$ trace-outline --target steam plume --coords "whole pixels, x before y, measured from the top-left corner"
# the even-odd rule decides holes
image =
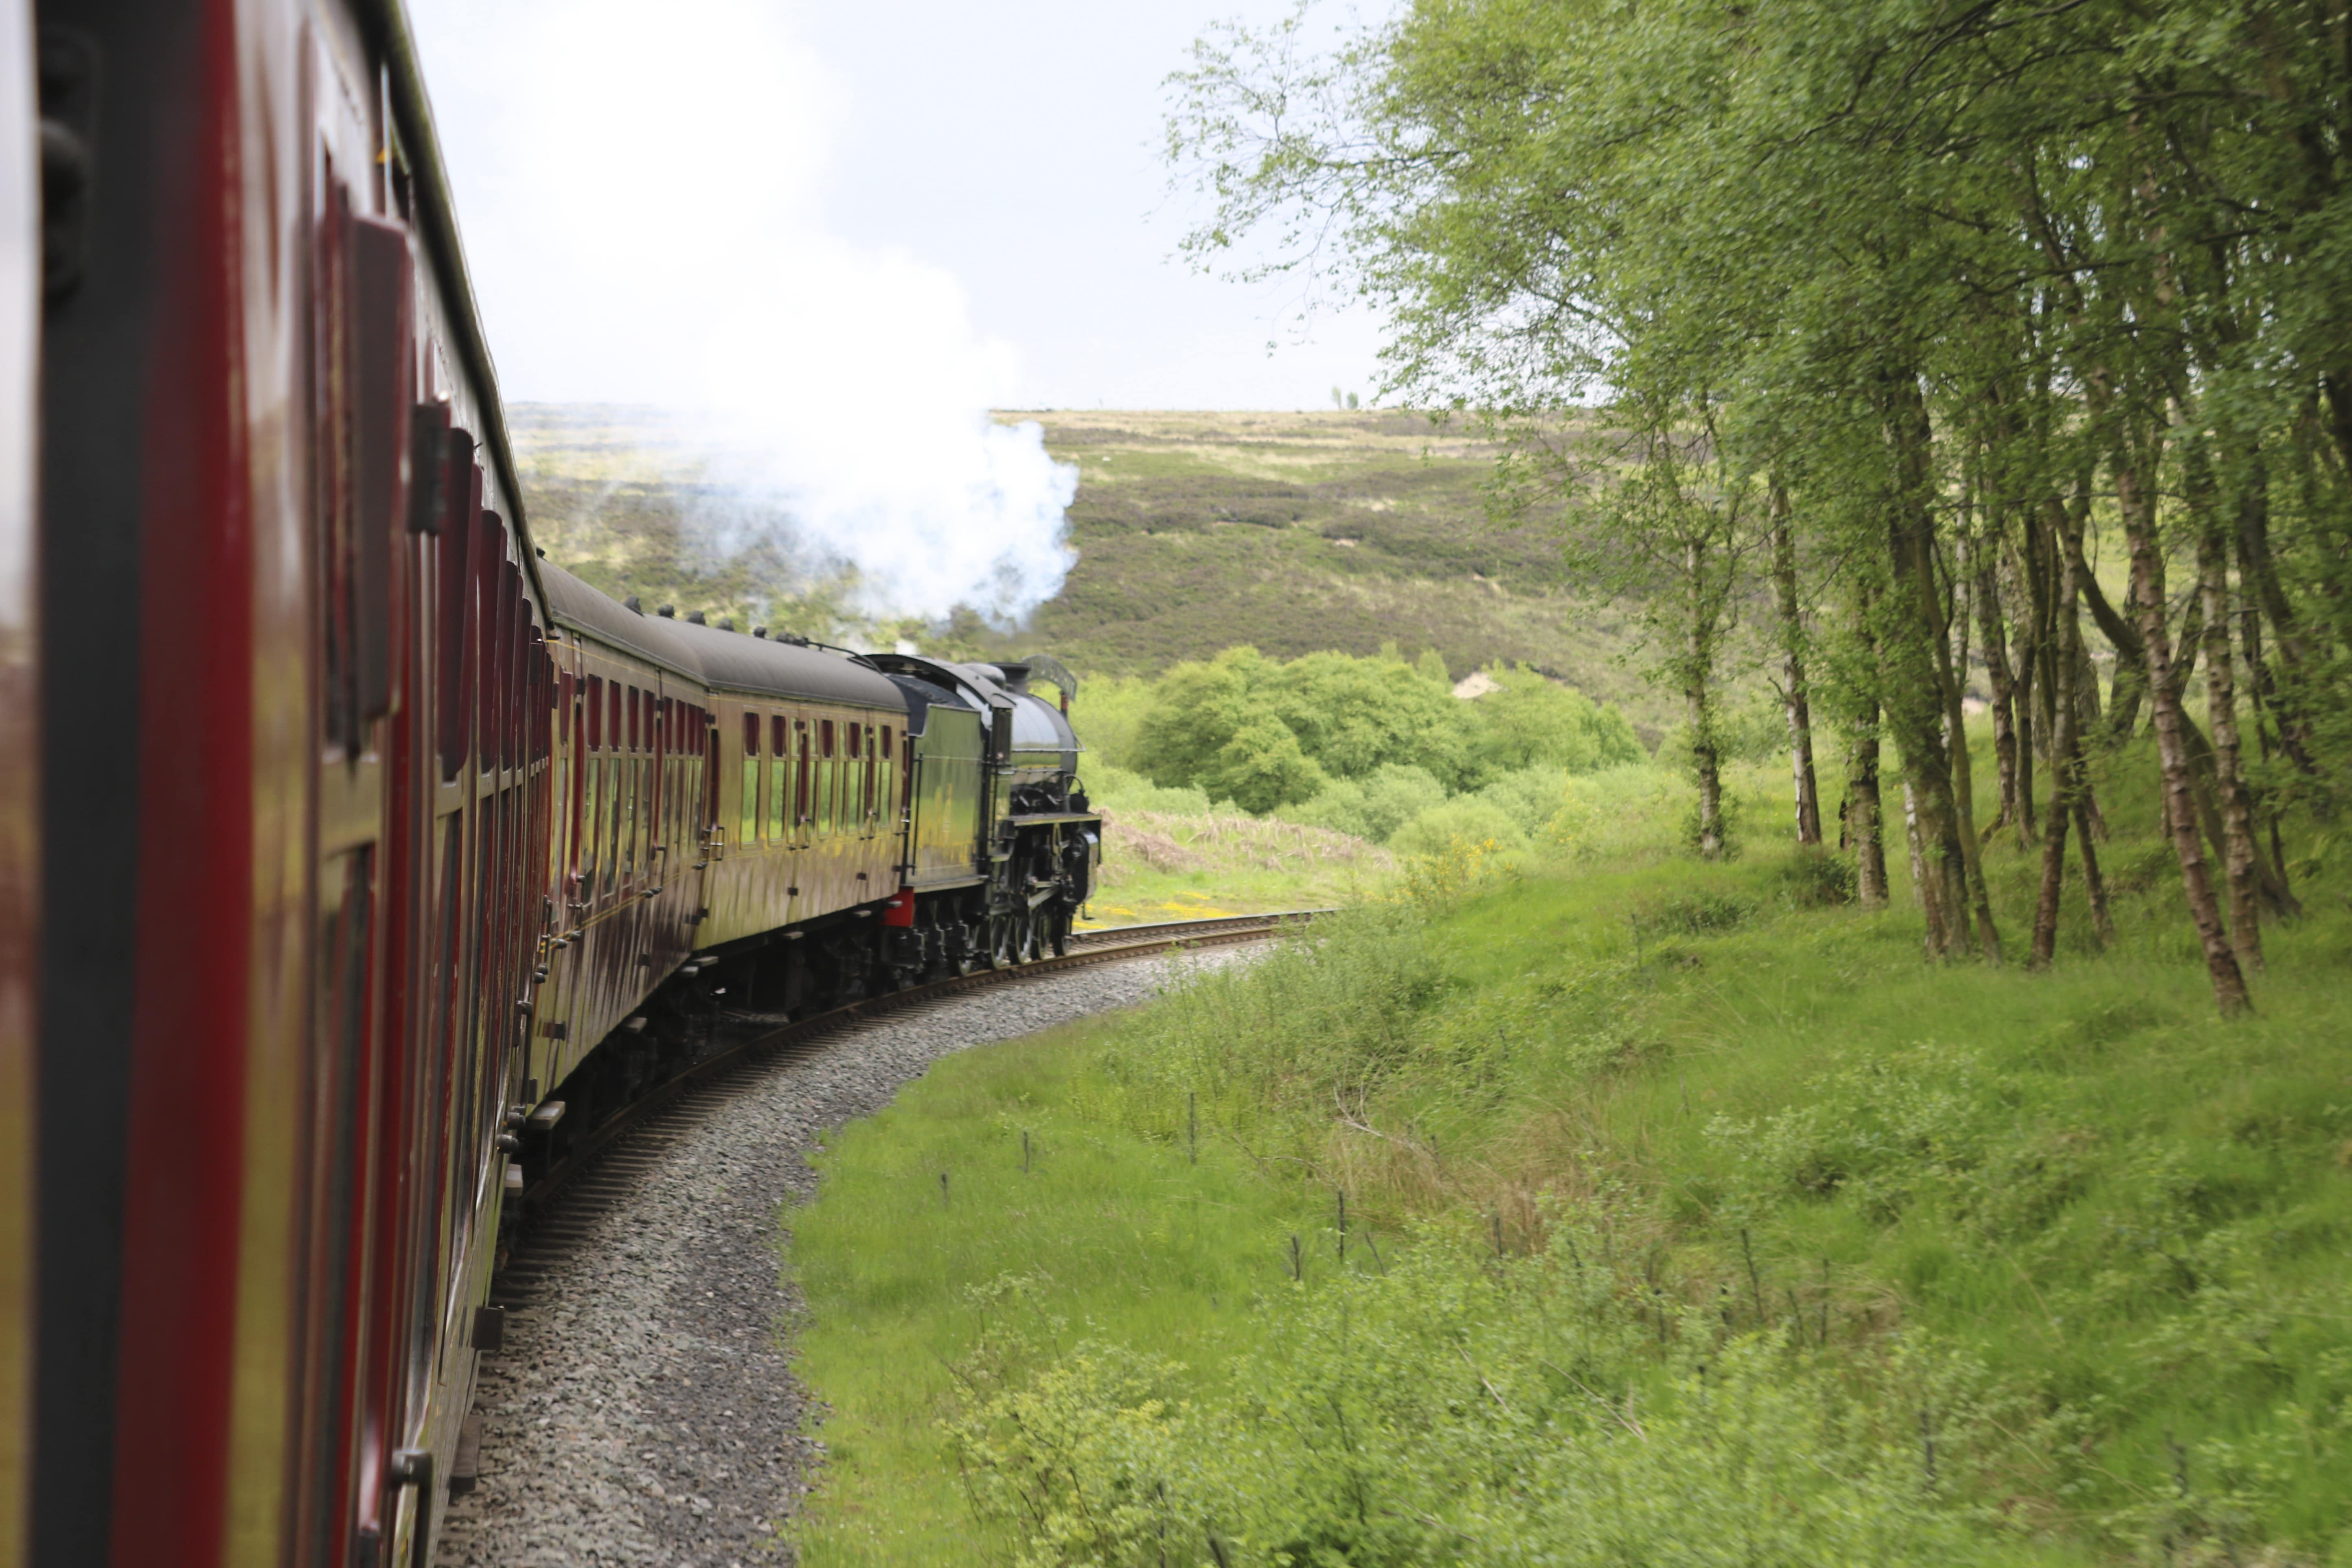
[[[1036,426],[998,426],[987,414],[1018,386],[1014,350],[975,331],[957,279],[900,249],[859,247],[826,230],[817,184],[842,100],[820,62],[793,37],[781,8],[743,0],[417,0],[414,10],[487,327],[510,399],[656,405],[694,414],[682,460],[735,494],[705,542],[738,543],[745,517],[784,532],[798,561],[850,567],[859,608],[873,616],[940,616],[962,604],[999,620],[1019,619],[1058,589],[1074,558],[1064,539],[1076,471],[1048,458]]]

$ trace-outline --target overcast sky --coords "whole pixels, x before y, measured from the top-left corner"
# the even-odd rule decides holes
[[[1171,256],[1190,206],[1170,194],[1160,153],[1163,79],[1211,20],[1276,18],[1289,0],[881,0],[822,5],[792,0],[412,0],[419,42],[487,327],[509,398],[730,404],[746,380],[791,372],[867,398],[926,379],[996,407],[1328,407],[1332,385],[1370,393],[1377,330],[1360,311],[1320,312],[1298,337],[1297,284],[1245,286],[1198,276]]]

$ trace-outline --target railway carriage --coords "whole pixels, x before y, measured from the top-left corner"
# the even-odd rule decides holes
[[[692,1016],[715,996],[793,1016],[972,963],[1013,963],[1059,941],[1091,887],[1099,826],[1075,788],[1066,670],[849,655],[622,605],[541,560],[532,547],[404,15],[392,0],[0,0],[0,1565],[424,1564],[452,1487],[478,1356],[499,1331],[487,1295],[522,1171],[697,1052]]]

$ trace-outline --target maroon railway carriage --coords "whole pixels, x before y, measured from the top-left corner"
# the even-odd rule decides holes
[[[998,668],[860,658],[640,613],[542,563],[531,547],[404,16],[392,0],[0,0],[0,1568],[381,1567],[427,1563],[494,1311],[486,1298],[519,1170],[703,1047],[663,1024],[730,979],[764,1006],[796,1013],[974,962],[1015,962],[1063,939],[1090,885],[1099,823],[1075,785],[1076,736],[1025,681],[1076,682],[1050,658]]]
[[[37,78],[44,271],[38,582],[40,885],[32,1385],[9,1414],[17,1441],[0,1563],[389,1563],[423,1551],[436,1467],[471,1394],[469,1329],[500,1197],[489,1152],[524,1033],[546,881],[552,665],[499,413],[403,21],[395,6],[275,0],[64,0],[13,14],[0,59]]]

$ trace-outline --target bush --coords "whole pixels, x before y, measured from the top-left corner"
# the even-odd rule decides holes
[[[1817,847],[1802,847],[1780,867],[1777,875],[1783,900],[1795,909],[1815,909],[1852,904],[1858,895],[1858,869],[1852,857]]]
[[[1475,700],[1472,706],[1477,731],[1473,752],[1473,771],[1478,782],[1489,782],[1504,774],[1539,766],[1581,773],[1647,759],[1629,723],[1613,707],[1598,708],[1582,693],[1525,668],[1496,665],[1485,673],[1500,688]]]
[[[1240,726],[1218,751],[1210,767],[1198,778],[1201,784],[1213,794],[1254,813],[1265,813],[1285,804],[1310,798],[1328,782],[1322,769],[1305,754],[1296,735],[1271,716],[1257,716]]]
[[[1390,847],[1403,855],[1433,855],[1456,843],[1492,843],[1506,849],[1525,847],[1529,840],[1528,819],[1490,800],[1475,796],[1458,798],[1426,810],[1394,834]]]
[[[1705,889],[1672,893],[1639,906],[1635,918],[1643,929],[1682,935],[1697,936],[1731,931],[1745,923],[1754,911],[1754,905],[1736,895]]]
[[[1984,1426],[1971,1367],[1898,1348],[1880,1375],[1909,1397],[1869,1405],[1776,1332],[1726,1341],[1706,1308],[1669,1309],[1637,1274],[1620,1277],[1590,1235],[1525,1258],[1496,1258],[1463,1226],[1403,1247],[1390,1272],[1293,1286],[1275,1300],[1273,1343],[1234,1369],[1233,1396],[1188,1404],[1179,1397],[1172,1363],[1088,1344],[1054,1361],[1016,1391],[970,1399],[950,1431],[982,1514],[1015,1532],[1026,1568],[1174,1563],[1340,1565],[1588,1563],[1964,1563],[2005,1558],[2007,1542],[1937,1486],[1909,1420],[1912,1410],[1933,1405],[1941,1473],[1965,1470]]]
[[[1107,763],[1089,762],[1084,763],[1083,784],[1093,805],[1123,813],[1144,812],[1189,816],[1208,815],[1213,804],[1205,792],[1196,787],[1164,787],[1141,775]]]
[[[1418,1017],[1440,994],[1444,972],[1429,951],[1423,915],[1410,905],[1371,905],[1325,918],[1247,969],[1204,970],[1175,987],[1161,1005],[1138,1016],[1121,1044],[1103,1058],[1108,1100],[1095,1108],[1105,1117],[1147,1136],[1172,1140],[1180,1134],[1188,1095],[1197,1094],[1202,1124],[1244,1125],[1297,1116],[1319,1126],[1338,1093],[1352,1100],[1383,1084],[1409,1058]]]
[[[1497,666],[1487,672],[1500,688],[1469,702],[1453,698],[1441,661],[1428,656],[1412,665],[1391,647],[1372,658],[1318,652],[1285,663],[1239,647],[1208,660],[1175,665],[1155,683],[1113,682],[1087,723],[1107,761],[1139,771],[1164,786],[1198,786],[1214,796],[1293,805],[1312,800],[1330,781],[1356,781],[1376,796],[1378,782],[1402,770],[1434,785],[1437,798],[1458,790],[1487,787],[1527,770],[1579,774],[1646,762],[1646,754],[1623,715],[1533,671]],[[1356,796],[1339,789],[1306,821],[1382,838],[1435,800],[1358,821]],[[1287,732],[1309,769],[1292,762],[1276,731]]]

